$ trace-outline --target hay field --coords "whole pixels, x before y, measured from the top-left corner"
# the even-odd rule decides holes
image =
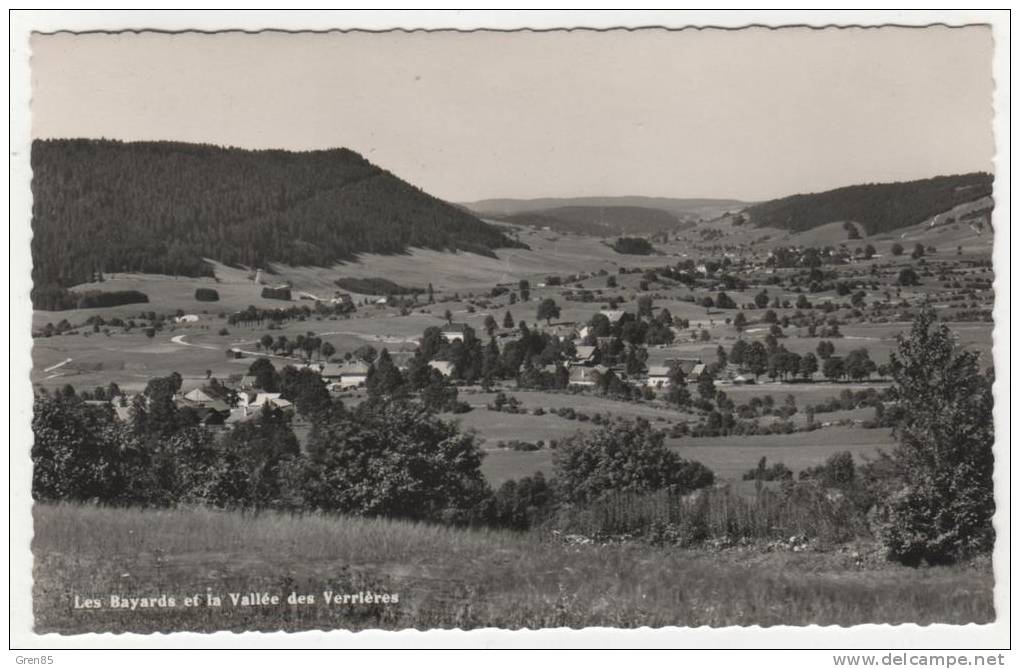
[[[457,529],[377,519],[267,513],[251,515],[203,510],[132,510],[60,504],[34,507],[34,609],[36,633],[311,630],[316,629],[365,629],[599,626],[625,627],[895,623],[985,623],[994,619],[991,564],[986,560],[954,567],[911,569],[876,560],[859,561],[851,552],[805,552],[658,548],[645,545],[568,545],[539,535]],[[397,603],[325,604],[325,594],[397,594]],[[110,608],[110,595],[126,598],[173,596],[175,604],[126,610]],[[235,606],[228,593],[279,596],[278,604]],[[287,604],[289,594],[314,596],[314,603]],[[76,599],[98,601],[102,608],[75,608]],[[221,606],[208,606],[207,594],[221,597]],[[184,606],[184,597],[196,597],[197,606]]]

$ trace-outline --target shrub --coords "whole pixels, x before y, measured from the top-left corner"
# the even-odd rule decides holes
[[[199,301],[208,302],[215,302],[220,300],[219,295],[217,290],[209,288],[197,288],[195,292],[195,299]]]
[[[533,527],[552,512],[554,504],[554,489],[541,472],[536,472],[534,475],[517,480],[510,480],[503,483],[493,496],[486,514],[486,523],[492,526],[523,531]]]
[[[584,503],[593,501],[610,492],[644,492],[668,488],[681,492],[687,492],[710,485],[714,482],[714,474],[701,463],[684,460],[664,446],[664,434],[653,430],[647,420],[616,421],[587,433],[578,433],[559,442],[553,459],[559,491],[565,501],[572,503]]]

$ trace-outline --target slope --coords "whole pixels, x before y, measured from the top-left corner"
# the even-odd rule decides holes
[[[461,209],[433,197],[346,149],[305,152],[257,151],[170,142],[126,143],[102,140],[37,140],[33,145],[33,279],[37,287],[52,286],[64,287],[89,280],[100,272],[139,272],[200,276],[212,273],[205,257],[236,265],[263,266],[273,261],[296,265],[327,266],[360,253],[398,253],[414,247],[492,254],[492,249],[517,245],[497,229]]]

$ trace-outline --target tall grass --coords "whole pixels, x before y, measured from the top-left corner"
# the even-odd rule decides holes
[[[800,485],[792,494],[779,494],[764,488],[751,498],[734,493],[727,487],[699,491],[692,495],[684,495],[668,490],[642,494],[616,493],[581,508],[565,508],[550,523],[563,530],[596,538],[608,538],[620,536],[639,537],[652,542],[691,546],[710,540],[728,541],[777,539],[798,536],[830,543],[840,543],[870,536],[865,519],[849,501],[837,495]]]
[[[572,545],[550,539],[548,534],[466,530],[378,519],[272,513],[253,515],[194,509],[148,511],[45,503],[35,507],[34,568],[35,625],[38,632],[270,630],[461,627],[660,626],[984,622],[994,619],[991,597],[993,580],[988,563],[918,570],[887,564],[862,565],[845,552],[764,552],[754,549],[717,550],[651,546],[643,543]],[[74,609],[74,596],[95,597],[203,593],[208,588],[221,592],[321,593],[324,589],[400,593],[400,605],[329,606],[154,610],[130,612]]]

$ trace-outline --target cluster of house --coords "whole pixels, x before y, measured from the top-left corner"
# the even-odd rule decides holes
[[[589,340],[590,328],[586,325],[579,327],[575,322],[555,322],[540,324],[542,331],[558,338],[562,341],[574,341],[575,355],[567,364],[569,385],[584,387],[597,385],[599,377],[611,371],[622,377],[626,377],[623,367],[598,364],[598,351],[613,341],[611,337],[596,337],[594,346],[581,343]],[[706,369],[700,358],[677,357],[665,359],[664,364],[649,366],[646,377],[637,380],[650,387],[659,389],[668,387],[670,370],[679,364],[686,378],[695,378]],[[452,323],[440,329],[441,335],[446,342],[463,341],[468,325],[461,323]],[[504,328],[495,330],[492,336],[499,342],[516,338],[520,332],[515,328]],[[626,311],[618,309],[603,309],[599,312],[612,323],[619,321]],[[447,376],[452,372],[452,363],[435,359],[428,364]],[[555,372],[555,365],[550,365],[544,371]]]

